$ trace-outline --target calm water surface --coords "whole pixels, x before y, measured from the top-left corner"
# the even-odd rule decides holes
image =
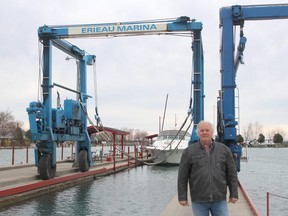
[[[241,171],[239,174],[240,183],[241,182],[251,198],[253,202],[260,211],[262,215],[266,215],[266,192],[284,197],[280,198],[275,196],[270,196],[270,216],[288,216],[288,148],[250,148],[248,151],[248,155],[249,159],[248,162],[242,162],[241,167]]]
[[[47,195],[41,197],[7,209],[1,210],[0,215],[26,216],[51,215],[97,215],[117,216],[122,215],[128,216],[133,215],[146,216],[159,215],[162,210],[165,206],[173,197],[176,193],[176,185],[177,167],[163,167],[146,166],[139,167],[113,175],[107,176],[91,182],[58,192]]]
[[[169,167],[145,166],[101,178],[94,181],[58,192],[52,193],[20,204],[12,207],[0,210],[0,215],[30,216],[61,215],[76,215],[133,216],[158,216],[163,209],[176,193],[176,186],[178,167]],[[262,215],[266,215],[266,193],[268,192],[285,197],[281,198],[274,196],[270,196],[270,216],[284,216],[288,215],[288,200],[284,198],[288,196],[288,149],[284,148],[278,149],[269,148],[261,149],[249,149],[248,154],[249,159],[248,162],[242,162],[239,177],[241,182],[256,206],[260,211]]]

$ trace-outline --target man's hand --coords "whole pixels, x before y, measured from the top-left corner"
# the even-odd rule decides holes
[[[189,206],[189,205],[188,201],[179,201],[179,204],[183,206]]]
[[[231,203],[235,204],[238,200],[237,198],[229,198],[229,203]]]

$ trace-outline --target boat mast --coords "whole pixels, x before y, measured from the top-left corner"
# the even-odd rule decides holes
[[[167,106],[168,98],[169,93],[168,95],[167,93],[166,98],[165,105],[163,117],[162,122],[162,127],[160,132],[163,131],[165,118]]]

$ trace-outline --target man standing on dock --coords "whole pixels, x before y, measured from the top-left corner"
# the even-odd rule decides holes
[[[228,185],[230,194],[229,198],[229,202],[236,203],[238,199],[238,183],[236,166],[233,157],[231,150],[226,146],[213,140],[213,127],[211,123],[206,121],[201,121],[197,126],[197,133],[200,140],[196,143],[192,144],[184,150],[180,163],[178,174],[178,201],[183,206],[188,206],[188,195],[187,197],[188,188],[187,187],[189,183],[193,214],[195,216],[208,216],[210,211],[213,216],[229,216],[227,201],[226,202],[227,187]]]

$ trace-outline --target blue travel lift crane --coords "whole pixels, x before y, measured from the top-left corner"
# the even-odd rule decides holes
[[[221,46],[220,50],[221,56],[221,66],[220,70],[221,76],[221,89],[219,92],[219,96],[217,100],[217,140],[227,145],[235,155],[237,164],[238,171],[240,171],[240,160],[242,151],[241,146],[237,144],[237,123],[235,115],[235,93],[236,83],[235,79],[239,64],[239,63],[243,63],[243,53],[247,39],[244,35],[243,30],[245,21],[263,20],[284,19],[288,19],[288,4],[273,4],[271,5],[261,5],[241,6],[237,5],[229,7],[224,7],[220,9],[220,27],[222,31]],[[236,25],[240,27],[240,31],[239,42],[236,55],[235,54],[235,45],[234,38]]]
[[[193,36],[193,62],[195,67],[194,72],[194,82],[198,89],[194,93],[194,119],[194,129],[199,121],[203,116],[198,113],[203,113],[203,83],[203,58],[201,34],[202,27],[202,23],[191,20],[189,17],[183,16],[173,20],[155,20],[143,22],[133,22],[111,23],[79,25],[59,26],[49,26],[45,25],[38,28],[38,37],[43,46],[42,59],[42,101],[35,101],[31,102],[26,110],[28,114],[32,139],[36,143],[35,156],[35,162],[41,179],[45,180],[54,178],[56,170],[56,145],[61,142],[70,141],[76,142],[75,162],[78,162],[80,172],[85,172],[89,170],[92,162],[91,147],[91,141],[87,131],[87,99],[92,96],[87,95],[87,65],[92,65],[95,60],[95,56],[87,54],[85,51],[72,44],[63,39],[73,38],[131,36],[136,35],[155,35],[177,33],[187,33]],[[79,89],[74,90],[53,82],[52,77],[52,46],[57,48],[78,61],[79,65]],[[52,108],[52,89],[56,86],[75,93],[79,99],[74,100],[70,99],[64,100],[64,109],[59,106]],[[192,112],[191,101],[189,111]],[[191,134],[196,134],[196,131]]]

